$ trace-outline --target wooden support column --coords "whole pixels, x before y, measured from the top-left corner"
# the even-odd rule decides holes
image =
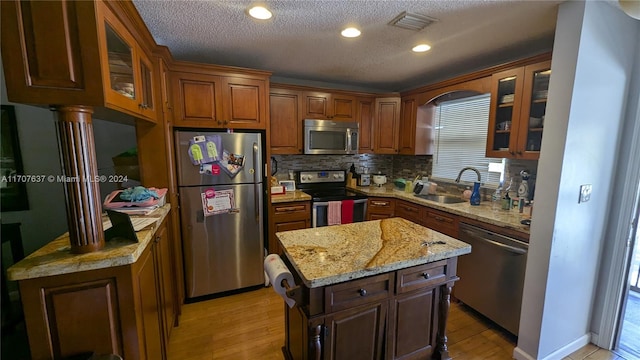
[[[58,124],[59,142],[65,179],[65,195],[67,215],[67,220],[70,238],[71,252],[76,253],[85,253],[97,251],[104,247],[104,237],[101,216],[101,208],[98,173],[92,122],[93,107],[83,106],[59,106],[54,109],[58,115]]]

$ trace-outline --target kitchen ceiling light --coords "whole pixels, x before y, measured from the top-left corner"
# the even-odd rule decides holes
[[[351,27],[344,29],[341,33],[341,35],[348,38],[352,38],[360,36],[361,32],[357,28]]]
[[[272,17],[272,13],[267,9],[265,7],[259,6],[255,6],[248,10],[249,15],[253,17],[254,18],[262,20],[270,19]]]
[[[431,46],[430,46],[426,44],[421,44],[416,46],[411,49],[415,52],[425,52],[431,49]]]

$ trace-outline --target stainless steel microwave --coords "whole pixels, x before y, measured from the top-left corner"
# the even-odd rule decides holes
[[[304,119],[304,154],[358,154],[358,140],[359,124],[356,122],[346,122],[327,120]]]

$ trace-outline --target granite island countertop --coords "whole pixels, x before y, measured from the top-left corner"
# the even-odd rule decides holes
[[[127,240],[112,239],[106,242],[104,248],[98,251],[84,254],[71,254],[70,249],[69,233],[65,233],[12,266],[7,271],[8,279],[14,281],[38,278],[106,268],[127,265],[135,263],[151,241],[162,222],[169,212],[171,208],[170,204],[166,204],[151,213],[147,216],[159,219],[136,233],[138,240],[137,244]],[[132,218],[141,216],[131,215]]]
[[[461,241],[401,218],[386,219],[323,227],[289,231],[276,233],[285,255],[302,279],[303,283],[309,288],[314,288],[365,277],[471,253],[471,246]]]
[[[407,201],[460,216],[476,220],[520,232],[528,239],[530,231],[529,226],[521,224],[520,221],[524,219],[529,219],[530,215],[521,214],[515,209],[510,210],[492,209],[491,203],[487,201],[481,202],[480,206],[471,206],[468,201],[460,203],[448,204],[440,203],[416,197],[413,192],[406,192],[393,189],[393,186],[368,186],[366,187],[346,187],[350,190],[372,197],[390,197]]]

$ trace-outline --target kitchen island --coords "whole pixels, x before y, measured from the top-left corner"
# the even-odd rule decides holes
[[[471,252],[470,245],[401,218],[392,218],[365,222],[276,233],[283,250],[285,264],[291,269],[299,291],[296,305],[285,312],[285,345],[283,349],[286,359],[387,359],[426,358],[449,359],[446,334],[446,324],[452,287],[457,278],[456,273],[457,257]]]

